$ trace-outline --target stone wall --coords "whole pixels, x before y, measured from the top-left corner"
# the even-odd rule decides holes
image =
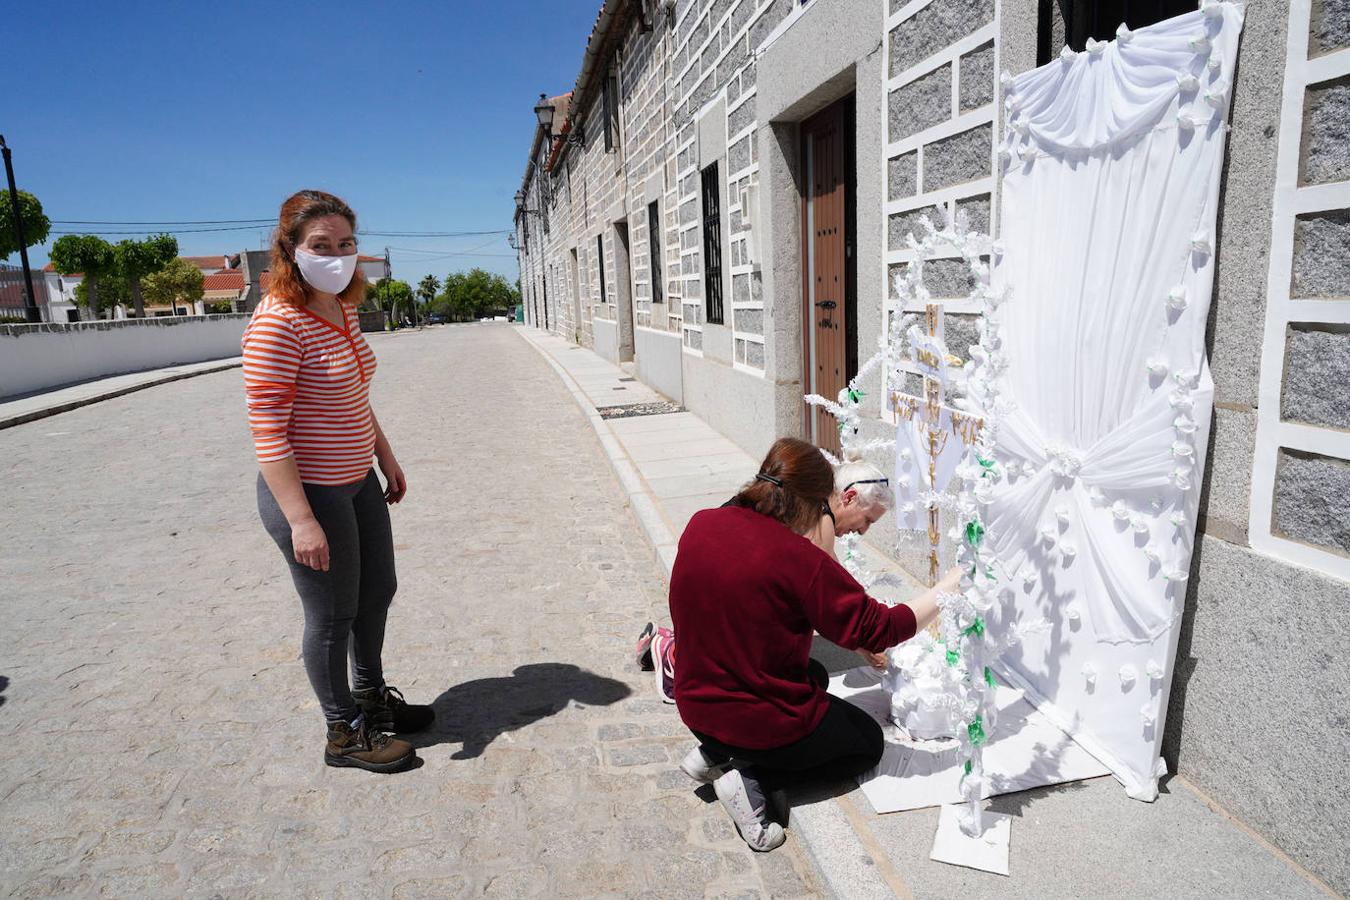
[[[171,366],[240,356],[243,330],[250,316],[246,314],[164,317],[64,324],[0,325],[0,397],[22,394],[107,376]]]

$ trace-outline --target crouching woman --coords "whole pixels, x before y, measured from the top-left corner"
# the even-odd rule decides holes
[[[825,692],[825,670],[809,656],[814,631],[848,649],[881,652],[910,638],[936,616],[936,595],[959,584],[960,571],[950,572],[938,586],[906,604],[890,608],[872,599],[841,565],[804,536],[818,526],[835,486],[833,469],[815,445],[785,437],[774,444],[756,476],[729,505],[696,513],[682,535],[671,579],[669,605],[681,649],[674,687],[678,712],[699,742],[682,767],[697,780],[714,783],[716,794],[748,845],[756,851],[770,851],[784,842],[783,812],[769,815],[770,804],[789,785],[850,779],[876,766],[885,743],[880,725],[865,711]]]

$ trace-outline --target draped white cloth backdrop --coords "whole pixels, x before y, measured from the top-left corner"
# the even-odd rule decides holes
[[[1113,770],[1132,796],[1151,801],[1164,768],[1159,755],[1193,540],[1213,392],[1203,341],[1213,277],[1213,242],[1231,82],[1244,12],[1240,6],[1223,2],[1089,47],[1005,82],[1008,135],[999,155],[1003,164],[1001,236],[1004,252],[994,271],[995,286],[1012,290],[1003,316],[1004,392],[1017,406],[1000,422],[998,461],[1015,474],[1001,482],[986,516],[987,546],[998,558],[1008,588],[990,623],[996,636],[1014,620],[1048,620],[1050,629],[1030,636],[1004,659],[1002,669],[1046,714]]]

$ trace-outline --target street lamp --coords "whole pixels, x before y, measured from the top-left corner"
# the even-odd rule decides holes
[[[534,109],[539,125],[543,129],[548,140],[553,140],[553,124],[556,112],[556,108],[548,99],[546,94],[541,93],[539,102]],[[578,130],[575,134],[571,133],[562,136],[566,143],[580,145],[583,149],[585,145],[585,137],[583,131]]]

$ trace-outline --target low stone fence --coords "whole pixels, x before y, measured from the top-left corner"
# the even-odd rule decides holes
[[[100,377],[239,356],[241,339],[249,314],[229,314],[223,315],[166,317],[75,323],[48,323],[24,325],[0,325],[0,397],[23,394]]]

